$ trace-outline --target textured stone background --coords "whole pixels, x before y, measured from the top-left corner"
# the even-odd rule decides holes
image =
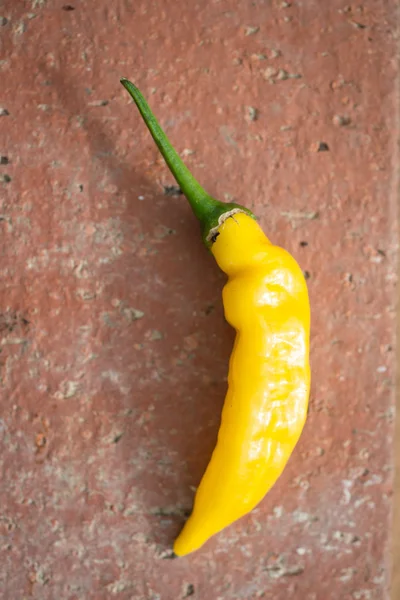
[[[5,599],[217,599],[381,600],[388,598],[393,468],[395,289],[397,252],[395,184],[397,118],[395,0],[374,0],[347,5],[347,1],[151,1],[7,0],[1,4],[1,190],[0,383],[1,387],[0,596]],[[120,75],[134,80],[147,96],[171,139],[205,187],[220,199],[234,198],[255,210],[271,240],[290,249],[307,273],[313,311],[312,353],[313,385],[307,428],[283,476],[257,510],[218,536],[193,556],[173,561],[163,559],[179,530],[216,439],[233,333],[223,319],[220,293],[225,279],[202,247],[196,223],[182,197],[165,195],[163,187],[174,183],[119,79]]]

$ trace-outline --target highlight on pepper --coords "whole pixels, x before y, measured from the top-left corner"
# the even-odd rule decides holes
[[[222,292],[225,319],[237,331],[229,366],[228,388],[222,412],[217,444],[196,492],[192,512],[172,548],[177,556],[184,556],[199,549],[213,536],[251,511],[264,497],[282,473],[299,439],[306,419],[310,387],[309,345],[310,331],[310,307],[306,281],[298,264],[287,251],[271,243],[249,209],[235,203],[223,203],[209,196],[194,178],[172,146],[137,87],[124,78],[120,81],[133,99],[163,157],[200,222],[203,241],[227,276],[227,282]]]

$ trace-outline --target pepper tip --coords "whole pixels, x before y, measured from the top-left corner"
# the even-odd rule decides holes
[[[172,560],[177,558],[179,557],[172,549],[167,551],[162,555],[162,558],[165,559]]]
[[[130,88],[137,90],[137,87],[133,84],[125,77],[121,77],[120,79],[120,83],[126,88],[127,88],[127,84]]]

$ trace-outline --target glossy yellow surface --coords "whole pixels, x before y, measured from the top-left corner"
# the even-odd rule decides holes
[[[219,235],[212,247],[212,252],[219,266],[228,276],[228,281],[222,292],[226,319],[235,328],[237,333],[229,367],[228,390],[223,409],[217,444],[196,493],[193,511],[174,545],[175,555],[182,556],[197,550],[212,536],[253,509],[262,499],[281,474],[299,438],[306,419],[310,385],[309,350],[310,310],[306,283],[300,268],[294,259],[284,250],[271,244],[255,220],[242,212],[227,219],[219,228]]]

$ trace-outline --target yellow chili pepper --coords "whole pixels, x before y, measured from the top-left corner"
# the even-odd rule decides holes
[[[222,292],[226,320],[236,329],[236,339],[230,360],[227,395],[224,404],[217,443],[210,461],[196,492],[193,511],[174,544],[174,554],[183,556],[197,550],[211,537],[253,509],[263,498],[281,474],[301,434],[306,418],[310,385],[309,353],[310,309],[306,283],[301,269],[288,252],[271,244],[249,210],[237,204],[220,202],[209,196],[192,176],[171,145],[138,89],[125,78],[122,83],[134,100],[163,156],[202,225],[203,240],[229,279]]]

